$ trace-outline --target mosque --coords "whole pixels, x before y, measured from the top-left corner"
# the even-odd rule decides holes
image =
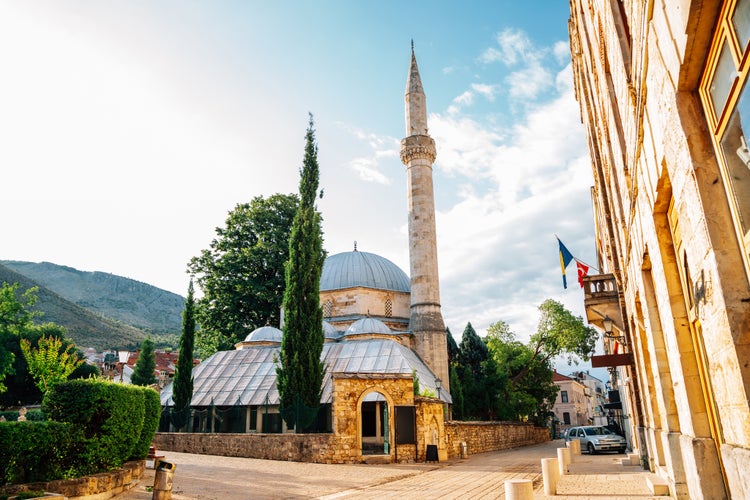
[[[436,446],[442,458],[447,458],[444,423],[448,418],[452,401],[449,390],[446,333],[440,306],[432,167],[436,153],[434,140],[428,134],[425,96],[412,44],[411,58],[405,97],[407,137],[401,142],[401,158],[407,171],[410,277],[391,261],[375,254],[356,250],[332,255],[325,260],[320,283],[320,302],[323,309],[325,341],[321,357],[326,366],[317,431],[331,434],[334,442],[320,453],[328,461],[361,461],[365,455],[382,455],[389,461],[398,461],[400,457],[425,457],[428,445]],[[276,386],[276,371],[282,335],[279,328],[265,326],[254,331],[232,351],[218,352],[194,368],[194,388],[191,406],[193,416],[188,425],[188,432],[285,434],[288,430],[279,413],[279,396]],[[168,407],[173,405],[171,384],[161,394],[162,406]]]

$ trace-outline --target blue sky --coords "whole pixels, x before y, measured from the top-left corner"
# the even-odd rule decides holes
[[[568,269],[570,288],[562,290],[555,234],[583,261],[595,264],[588,152],[573,91],[567,35],[568,3],[557,0],[472,2],[232,1],[54,1],[0,3],[0,158],[4,191],[0,201],[3,240],[0,259],[43,261],[126,276],[184,295],[187,288],[186,262],[208,245],[230,209],[254,196],[297,191],[308,111],[314,114],[319,148],[325,247],[332,254],[357,248],[382,255],[409,271],[406,237],[406,178],[398,153],[405,126],[403,100],[412,38],[427,98],[428,124],[439,151],[434,171],[442,303],[446,322],[458,339],[468,320],[482,333],[493,321],[505,320],[522,339],[535,330],[538,305],[547,298],[557,299],[582,316],[584,296],[576,283],[574,266]]]

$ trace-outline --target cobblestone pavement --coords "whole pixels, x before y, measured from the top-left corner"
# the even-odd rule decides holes
[[[504,481],[513,478],[531,479],[536,499],[640,499],[665,498],[651,496],[646,483],[647,472],[636,466],[620,466],[621,455],[578,455],[570,467],[570,473],[562,477],[558,485],[558,496],[550,497],[544,496],[541,471],[541,458],[557,457],[557,448],[563,446],[562,440],[511,450],[479,454],[438,464],[330,465],[163,452],[165,460],[176,465],[173,478],[172,498],[176,500],[316,498],[321,500],[385,498],[414,499],[427,498],[456,499],[460,498],[475,499],[504,498]],[[154,483],[154,470],[148,470],[137,486],[118,496],[118,500],[145,500],[153,497],[150,488]]]

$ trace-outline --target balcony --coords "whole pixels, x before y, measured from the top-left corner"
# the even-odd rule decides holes
[[[615,327],[622,331],[622,316],[620,308],[619,294],[616,281],[613,274],[603,274],[587,276],[583,278],[584,295],[584,301],[587,319],[588,323],[603,329],[602,320],[607,317],[612,319]]]

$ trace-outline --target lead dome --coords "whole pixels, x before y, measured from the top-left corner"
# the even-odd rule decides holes
[[[320,284],[320,291],[338,290],[348,288],[362,287],[389,291],[410,292],[410,281],[406,273],[390,260],[372,253],[356,251],[344,252],[327,257],[322,270]]]

